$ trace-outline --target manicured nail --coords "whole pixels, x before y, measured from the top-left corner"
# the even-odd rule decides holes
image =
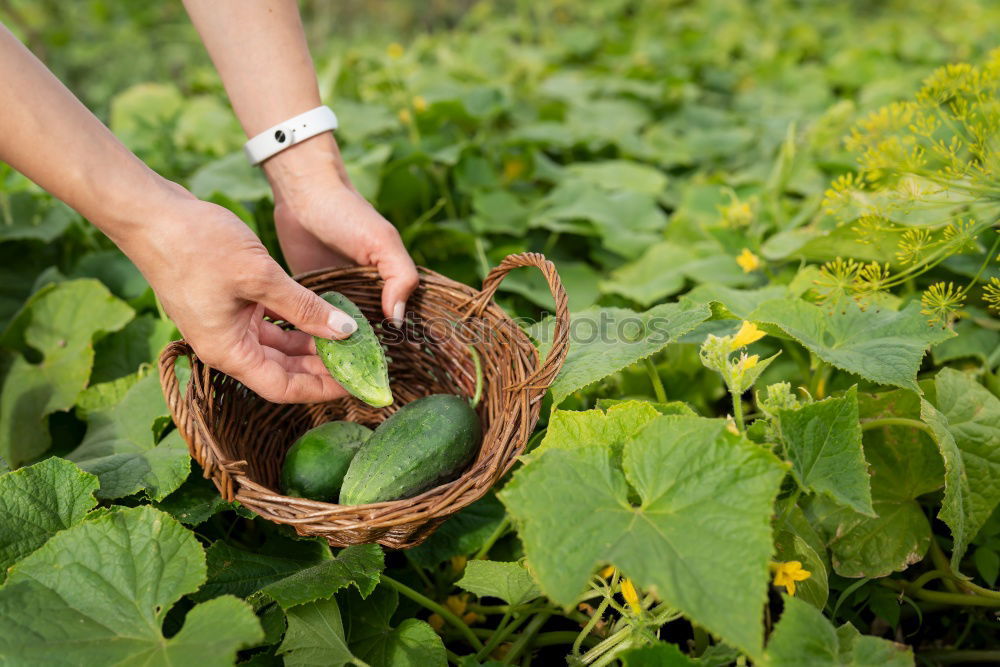
[[[405,303],[401,301],[396,303],[393,309],[392,322],[398,329],[403,326],[405,310]]]
[[[341,311],[335,310],[330,313],[328,320],[328,325],[332,331],[340,335],[348,336],[357,330],[357,324],[353,318]]]

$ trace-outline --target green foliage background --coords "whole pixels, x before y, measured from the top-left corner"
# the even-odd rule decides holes
[[[168,414],[150,365],[175,332],[142,276],[99,232],[5,165],[0,170],[0,458],[0,551],[0,661],[27,665],[62,658],[74,663],[435,664],[710,665],[901,664],[997,660],[1000,556],[1000,322],[989,305],[1000,300],[993,149],[998,146],[996,2],[962,0],[935,3],[666,1],[419,3],[386,1],[302,4],[323,95],[342,119],[338,138],[355,185],[398,227],[417,262],[475,286],[506,254],[533,249],[557,262],[577,328],[605,335],[577,341],[545,404],[531,452],[499,488],[449,521],[424,545],[401,554],[370,545],[335,551],[222,501],[193,465]],[[152,168],[240,215],[279,259],[268,186],[240,155],[243,138],[209,62],[179,3],[12,1],[0,3],[0,17]],[[526,272],[505,281],[497,301],[547,350],[552,301],[539,277]],[[950,141],[950,130],[963,141],[948,157],[951,170],[931,171],[913,146]],[[771,579],[775,569],[794,560],[811,573],[790,597]],[[769,334],[748,346],[732,338],[745,320]],[[923,136],[906,109],[948,121]],[[955,61],[974,65],[978,84],[962,69],[933,71]],[[907,100],[918,106],[870,115],[886,105]],[[616,324],[630,318],[639,328],[625,336]],[[953,106],[964,96],[975,113]]]

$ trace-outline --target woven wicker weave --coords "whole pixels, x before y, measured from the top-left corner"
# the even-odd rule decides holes
[[[445,518],[480,498],[515,463],[537,423],[541,398],[561,367],[567,353],[569,320],[566,295],[553,264],[537,253],[510,255],[487,276],[481,292],[422,268],[420,285],[409,300],[405,334],[389,326],[374,325],[388,352],[395,404],[377,410],[353,398],[342,398],[326,404],[284,405],[268,403],[233,379],[202,364],[183,340],[170,344],[159,360],[160,379],[170,411],[193,456],[227,501],[236,500],[266,519],[294,526],[301,535],[322,536],[334,547],[376,542],[392,548],[411,548],[426,539]],[[345,419],[374,427],[400,406],[431,393],[473,394],[475,366],[467,346],[475,344],[483,363],[484,393],[479,409],[484,435],[477,459],[459,478],[413,498],[359,506],[344,506],[281,495],[277,489],[280,469],[287,449],[305,431],[328,420]],[[507,272],[521,266],[541,269],[555,299],[556,319],[553,343],[543,365],[534,346],[516,324],[491,299]],[[373,323],[381,321],[380,298],[382,283],[373,267],[317,271],[296,278],[316,293],[335,289],[353,300]],[[191,358],[192,374],[185,393],[181,393],[174,365],[180,355]]]

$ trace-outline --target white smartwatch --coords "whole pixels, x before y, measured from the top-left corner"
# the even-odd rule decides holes
[[[328,106],[320,106],[274,126],[255,136],[245,143],[244,149],[250,164],[255,166],[285,149],[327,131],[337,130],[338,126],[338,118]]]

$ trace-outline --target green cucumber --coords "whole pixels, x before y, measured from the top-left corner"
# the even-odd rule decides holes
[[[320,295],[324,300],[353,317],[358,328],[351,336],[342,340],[333,340],[315,337],[317,352],[330,374],[352,395],[374,407],[384,407],[392,404],[393,398],[390,388],[386,358],[380,342],[368,320],[354,303],[340,293],[332,291]]]
[[[360,424],[344,421],[332,421],[313,428],[300,437],[287,452],[281,474],[282,489],[286,495],[322,501],[333,501],[337,498],[345,475],[351,462],[360,448],[372,435],[372,430]]]
[[[480,419],[466,398],[454,395],[438,394],[418,399],[404,406],[378,426],[371,438],[363,445],[349,467],[341,489],[340,504],[358,505],[411,497],[452,478],[471,462],[482,437]]]

